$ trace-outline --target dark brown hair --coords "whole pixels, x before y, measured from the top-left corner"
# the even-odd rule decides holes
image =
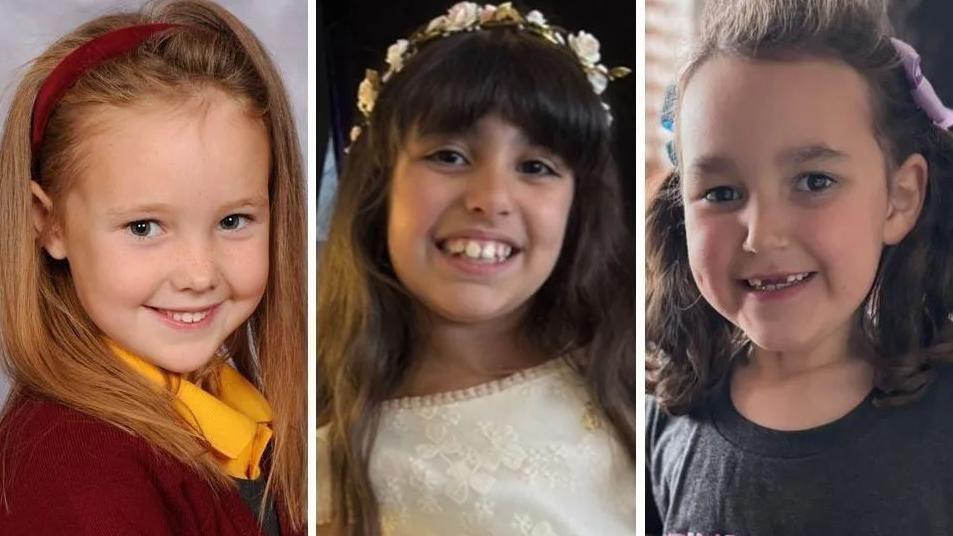
[[[761,1],[713,0],[708,3],[698,44],[680,79],[682,89],[698,66],[715,55],[782,61],[810,57],[836,59],[854,68],[867,82],[872,113],[872,127],[890,171],[917,152],[928,161],[929,177],[923,208],[915,227],[900,243],[883,249],[875,281],[857,315],[853,336],[873,349],[878,388],[884,393],[880,403],[900,404],[917,397],[934,376],[931,363],[948,360],[953,350],[953,329],[949,317],[953,304],[953,221],[948,215],[953,199],[953,135],[939,128],[915,105],[902,63],[892,43],[882,4],[860,0],[767,0]],[[719,381],[749,342],[743,333],[716,312],[701,296],[689,269],[678,169],[663,179],[650,202],[647,213],[647,318],[646,322],[648,389],[667,412],[679,414],[688,411],[707,389]]]
[[[394,274],[388,258],[386,237],[387,207],[391,176],[398,150],[411,132],[463,132],[491,112],[520,128],[535,143],[553,150],[573,168],[575,191],[564,244],[553,273],[534,296],[520,331],[550,355],[572,354],[574,368],[585,377],[592,397],[607,417],[626,452],[634,461],[635,445],[633,400],[635,391],[633,254],[620,208],[620,186],[610,148],[610,128],[607,116],[572,52],[525,33],[501,28],[461,33],[428,43],[401,71],[383,86],[368,127],[351,149],[341,181],[326,249],[323,253],[318,276],[318,425],[328,425],[335,514],[340,521],[349,520],[354,534],[379,534],[378,511],[367,468],[381,402],[393,394],[408,372],[410,351],[415,343],[410,317],[412,298]]]

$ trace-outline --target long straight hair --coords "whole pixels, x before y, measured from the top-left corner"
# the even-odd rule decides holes
[[[455,35],[430,42],[382,88],[367,129],[352,147],[341,178],[327,245],[321,259],[318,277],[318,424],[327,425],[334,515],[356,535],[379,535],[379,509],[367,470],[382,402],[393,394],[406,377],[415,340],[411,311],[413,299],[394,273],[389,261],[386,238],[390,184],[398,150],[411,132],[463,132],[492,112],[522,129],[529,139],[563,157],[575,173],[574,192],[564,243],[553,272],[532,299],[520,332],[549,355],[571,355],[574,370],[584,377],[593,400],[606,417],[629,458],[635,460],[634,392],[635,386],[633,254],[620,206],[620,186],[610,148],[611,135],[608,117],[572,53],[526,33],[501,28]]]
[[[269,180],[270,226],[270,271],[263,299],[251,317],[226,340],[227,353],[239,371],[259,387],[274,408],[273,437],[266,497],[278,495],[294,528],[304,524],[306,388],[305,301],[304,293],[305,203],[301,157],[285,89],[270,58],[252,32],[226,10],[207,0],[180,0],[149,5],[140,12],[105,16],[84,24],[55,43],[32,63],[15,93],[0,143],[0,281],[0,340],[3,363],[14,385],[4,410],[5,417],[23,395],[41,395],[108,422],[141,437],[195,471],[216,488],[232,485],[204,444],[201,436],[175,412],[172,392],[159,392],[116,358],[103,341],[102,334],[85,313],[77,297],[67,263],[49,257],[36,238],[32,222],[30,181],[37,178],[54,202],[54,215],[82,167],[86,121],[103,105],[130,106],[148,99],[182,99],[214,86],[246,104],[250,112],[262,118],[270,137],[271,171]],[[49,120],[39,162],[39,177],[32,176],[31,113],[38,89],[54,67],[71,51],[101,34],[124,27],[159,22],[181,25],[150,39],[130,53],[92,68],[63,96]],[[215,392],[212,367],[221,365],[220,360],[194,375],[195,380]]]

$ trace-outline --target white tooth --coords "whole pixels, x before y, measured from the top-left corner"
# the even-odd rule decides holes
[[[762,280],[758,279],[752,279],[748,281],[752,286],[756,287],[760,287],[762,284]]]
[[[503,245],[502,245],[500,253],[504,258],[508,258],[511,254],[512,249],[511,246],[505,244]]]
[[[786,281],[787,283],[791,283],[798,280],[798,275],[789,275],[788,277],[787,275]]]
[[[459,239],[449,240],[447,247],[451,254],[459,254],[464,252],[466,248],[466,244],[465,241]]]
[[[465,253],[467,257],[474,258],[479,258],[481,253],[481,249],[482,249],[478,243],[474,241],[468,241],[465,248]]]
[[[489,243],[482,248],[481,257],[484,259],[490,260],[494,258],[496,254],[496,247],[493,243]]]
[[[776,285],[768,284],[765,288],[769,291],[773,291],[777,289],[777,287]]]

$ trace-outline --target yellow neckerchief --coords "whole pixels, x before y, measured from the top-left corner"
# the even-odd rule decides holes
[[[220,395],[216,397],[176,374],[165,371],[109,342],[110,348],[132,368],[157,385],[172,390],[176,396],[176,411],[204,437],[224,472],[233,478],[256,480],[261,474],[259,463],[271,437],[272,410],[269,404],[259,391],[236,370],[227,364],[221,365],[219,373]]]

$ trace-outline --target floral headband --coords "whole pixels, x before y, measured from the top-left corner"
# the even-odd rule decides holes
[[[922,72],[920,56],[912,46],[897,38],[891,38],[891,43],[899,56],[911,87],[911,94],[917,107],[924,112],[937,127],[946,130],[953,128],[953,110],[945,106],[932,85]],[[674,133],[676,100],[677,87],[673,84],[667,87],[660,119],[662,128],[670,133]],[[673,140],[669,139],[666,143],[666,151],[672,164],[677,166],[677,158]]]
[[[389,68],[381,75],[376,71],[369,68],[358,90],[358,107],[367,125],[382,86],[395,74],[401,71],[408,60],[417,54],[421,45],[435,39],[459,33],[483,30],[499,27],[514,27],[542,38],[556,45],[567,48],[573,52],[596,94],[601,96],[610,81],[617,80],[630,74],[631,70],[625,67],[608,68],[599,62],[601,58],[599,41],[589,33],[581,31],[574,35],[559,27],[548,24],[545,18],[539,11],[533,10],[524,16],[508,2],[496,6],[487,4],[482,7],[473,2],[459,2],[451,7],[447,13],[434,19],[423,29],[404,39],[400,39],[388,49],[386,59]],[[357,140],[363,129],[359,126],[354,126],[350,135],[352,141]],[[610,120],[612,116],[607,104],[603,103]]]

